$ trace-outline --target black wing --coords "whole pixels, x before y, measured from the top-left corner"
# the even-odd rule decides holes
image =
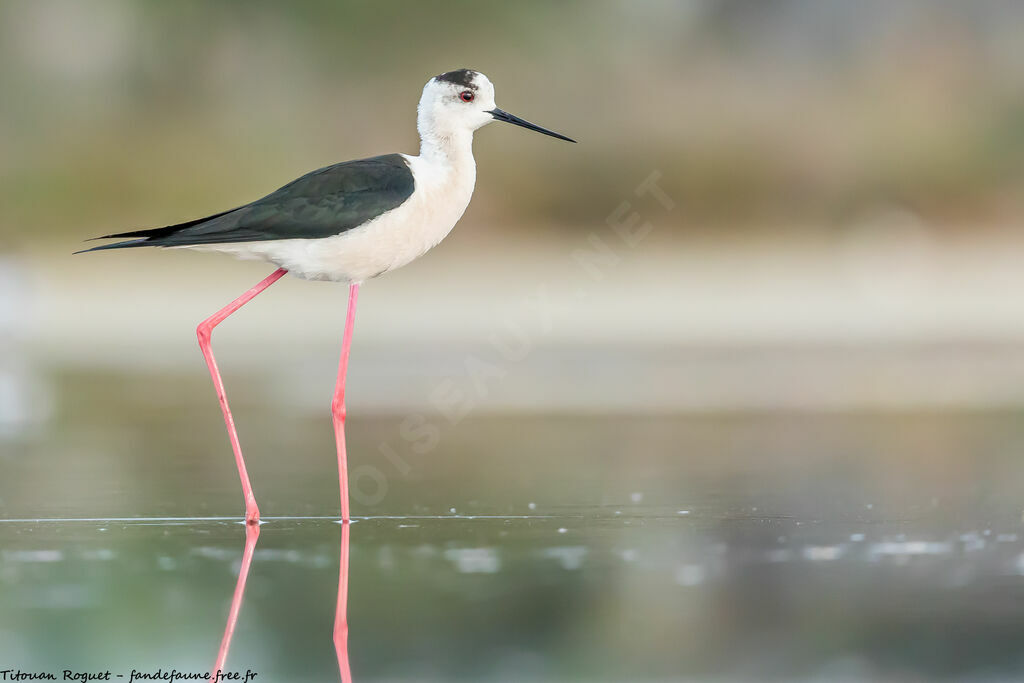
[[[414,191],[414,179],[407,162],[401,155],[393,154],[366,159],[345,162],[318,169],[299,178],[257,201],[222,213],[175,225],[108,235],[98,239],[131,237],[137,239],[96,247],[85,251],[147,246],[167,247],[302,238],[310,239],[330,237],[347,231],[401,205]]]

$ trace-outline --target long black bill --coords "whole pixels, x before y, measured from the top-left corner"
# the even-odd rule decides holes
[[[570,138],[555,132],[536,125],[495,107],[495,109],[487,111],[497,120],[507,122],[547,135],[563,140],[575,143],[576,141]]]

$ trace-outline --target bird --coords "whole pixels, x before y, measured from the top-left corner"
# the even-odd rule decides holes
[[[212,215],[164,227],[134,230],[92,238],[121,240],[75,253],[146,247],[214,251],[245,259],[263,260],[278,267],[271,274],[199,324],[196,332],[221,408],[242,487],[247,524],[259,524],[259,511],[211,343],[214,328],[286,274],[309,280],[348,283],[348,301],[336,384],[331,407],[338,460],[342,521],[350,521],[345,434],[345,384],[360,284],[414,261],[443,240],[461,218],[470,201],[476,181],[476,166],[472,148],[474,132],[493,121],[505,122],[572,143],[577,141],[513,115],[496,106],[494,84],[480,71],[464,68],[436,75],[426,82],[417,106],[418,155],[396,153],[329,165],[308,173],[253,202]]]

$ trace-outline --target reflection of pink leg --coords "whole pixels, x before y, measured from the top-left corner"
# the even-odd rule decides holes
[[[256,544],[260,531],[260,524],[246,524],[246,541],[241,565],[225,628],[215,664],[211,676],[211,680],[216,680],[215,676],[218,671],[223,669],[237,621]]]
[[[342,528],[339,575],[335,622],[333,636],[342,683],[352,683],[348,652],[348,633],[347,610],[349,561],[349,543],[350,523],[342,521]]]
[[[346,415],[345,400],[345,383],[354,322],[354,318],[359,288],[359,283],[352,283],[350,287],[347,313],[341,353],[337,383],[332,403],[332,418],[336,440],[339,474],[339,482],[342,522],[348,522],[350,518],[349,511],[349,503],[347,458],[344,429]]]
[[[288,271],[279,269],[212,316],[203,321],[196,329],[200,347],[208,366],[223,413],[243,490],[246,507],[246,521],[251,524],[259,523],[259,512],[250,483],[233,419],[229,408],[223,383],[211,347],[211,336],[214,328],[249,301],[283,276]]]

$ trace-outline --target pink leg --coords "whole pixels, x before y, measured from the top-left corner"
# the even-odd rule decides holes
[[[354,322],[354,317],[360,283],[352,283],[350,287],[346,320],[341,353],[337,383],[332,403],[332,419],[334,427],[337,448],[342,521],[347,523],[350,519],[349,510],[348,475],[344,427],[346,414],[345,401],[345,385],[348,361]]]
[[[251,565],[255,547],[260,533],[260,524],[249,524],[246,531],[246,540],[241,567],[232,600],[227,621],[218,653],[216,662],[211,673],[211,680],[216,680],[216,673],[223,670],[239,614]]]
[[[351,683],[351,676],[348,651],[348,639],[347,605],[349,564],[349,542],[350,526],[349,522],[342,522],[342,529],[338,591],[337,595],[336,612],[333,636],[342,683]]]
[[[241,481],[246,507],[246,521],[250,524],[258,524],[259,512],[250,483],[231,412],[229,408],[223,383],[211,347],[211,336],[214,328],[249,301],[283,276],[287,272],[284,268],[276,271],[212,316],[203,321],[196,329],[200,347],[209,369],[222,410]]]

